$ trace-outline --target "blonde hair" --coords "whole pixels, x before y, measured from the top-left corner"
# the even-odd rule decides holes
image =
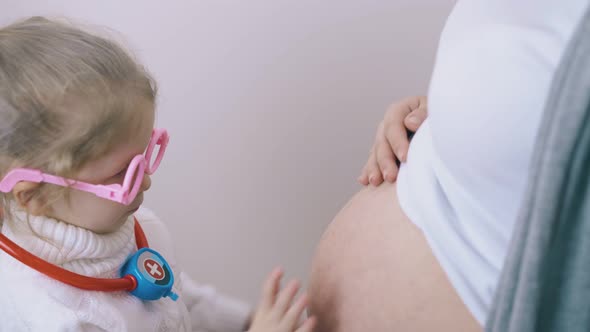
[[[0,179],[14,166],[40,169],[48,173],[69,177],[82,167],[110,150],[116,143],[134,133],[147,103],[154,104],[157,90],[154,81],[144,68],[139,64],[121,47],[114,42],[102,37],[86,32],[67,23],[54,21],[39,17],[35,17],[0,28]],[[54,186],[41,185],[34,195],[51,196],[55,197],[67,194],[67,190]],[[4,207],[5,218],[9,211],[8,206],[13,198],[11,194],[0,193],[1,200],[0,210]]]

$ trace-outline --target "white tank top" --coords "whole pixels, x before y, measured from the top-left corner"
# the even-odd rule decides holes
[[[398,193],[401,207],[408,216],[424,233],[435,255],[461,298],[478,321],[483,325],[487,317],[529,176],[530,160],[552,77],[568,42],[588,4],[589,0],[499,0],[495,1],[472,0],[458,2],[449,17],[442,33],[428,95],[429,117],[411,141],[407,164],[402,165],[398,179]]]

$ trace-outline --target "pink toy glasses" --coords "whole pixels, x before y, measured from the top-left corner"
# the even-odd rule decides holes
[[[39,183],[48,183],[71,188],[95,194],[99,197],[111,200],[126,205],[131,204],[135,199],[137,195],[145,174],[151,175],[156,171],[162,159],[169,140],[168,132],[164,129],[153,129],[151,139],[144,156],[140,154],[133,158],[128,167],[122,184],[97,185],[43,173],[39,170],[22,168],[13,169],[4,177],[0,183],[0,192],[9,193],[17,183],[23,181],[27,181]]]

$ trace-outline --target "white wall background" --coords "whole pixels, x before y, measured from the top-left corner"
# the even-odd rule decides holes
[[[355,181],[372,142],[375,128],[389,103],[405,95],[426,93],[438,36],[454,0],[376,1],[251,0],[148,1],[0,0],[0,24],[4,25],[24,16],[43,15],[72,18],[77,22],[109,27],[115,31],[156,77],[160,87],[158,126],[167,128],[171,134],[171,142],[164,162],[156,175],[146,201],[169,226],[176,241],[179,259],[197,280],[214,284],[224,291],[254,302],[262,279],[273,266],[281,264],[289,275],[305,280],[314,248],[324,228],[339,209],[359,187]]]

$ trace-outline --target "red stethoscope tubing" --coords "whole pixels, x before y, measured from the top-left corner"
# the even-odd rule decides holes
[[[137,286],[137,281],[133,276],[127,275],[121,278],[112,279],[88,277],[72,272],[50,263],[34,255],[22,248],[2,234],[0,232],[0,248],[11,256],[32,268],[52,278],[74,287],[87,290],[108,291],[133,291]],[[134,228],[136,241],[138,249],[148,247],[148,243],[145,235],[137,219],[135,219]]]

